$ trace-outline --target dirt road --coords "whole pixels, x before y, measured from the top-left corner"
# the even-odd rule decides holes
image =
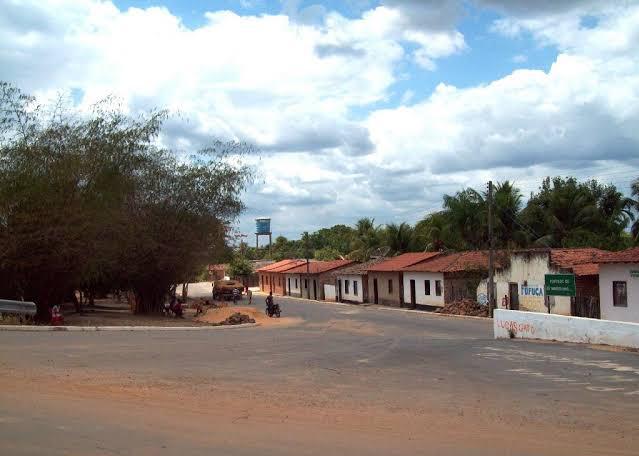
[[[302,319],[304,323],[293,326],[190,333],[0,333],[0,453],[9,455],[46,454],[52,455],[171,454],[194,455],[359,454],[516,455],[637,455],[639,447],[639,358],[636,354],[599,351],[574,346],[491,340],[488,323],[282,300],[285,315]]]

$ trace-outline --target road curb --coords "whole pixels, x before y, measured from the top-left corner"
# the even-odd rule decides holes
[[[109,326],[42,326],[20,325],[0,325],[0,331],[44,332],[86,332],[109,331],[200,331],[217,330],[236,329],[254,327],[260,326],[260,323],[249,323],[237,325],[203,326]]]
[[[411,313],[428,316],[434,316],[444,318],[455,318],[477,320],[492,321],[492,319],[488,317],[472,316],[448,314],[444,314],[435,312],[419,310],[401,308],[364,303],[360,304],[348,303],[343,303],[328,301],[314,300],[301,297],[283,296],[277,296],[278,298],[287,299],[293,299],[302,300],[308,302],[314,302],[326,305],[342,306],[360,308],[370,308],[385,311]],[[266,296],[266,293],[261,292],[257,292],[253,294]]]

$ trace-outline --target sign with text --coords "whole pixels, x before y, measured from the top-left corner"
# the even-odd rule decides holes
[[[576,291],[575,278],[574,274],[545,274],[545,292],[547,296],[576,296]]]

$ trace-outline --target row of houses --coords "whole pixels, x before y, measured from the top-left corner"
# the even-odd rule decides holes
[[[431,252],[408,253],[391,258],[378,258],[362,263],[345,260],[328,261],[284,260],[256,269],[261,291],[277,294],[320,300],[359,303],[369,303],[399,307],[432,309],[460,299],[472,298],[483,304],[487,303],[487,275],[489,254],[486,250],[453,253]],[[518,310],[538,312],[551,312],[557,314],[625,321],[639,321],[639,248],[618,252],[610,252],[592,248],[574,249],[531,249],[496,252],[494,285],[497,306]],[[545,274],[571,273],[575,275],[576,297],[545,296],[544,289]]]

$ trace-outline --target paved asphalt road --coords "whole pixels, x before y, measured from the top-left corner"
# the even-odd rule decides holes
[[[0,455],[69,454],[222,454],[237,455],[346,453],[361,454],[523,455],[566,454],[639,454],[639,354],[599,350],[576,345],[494,340],[490,320],[462,319],[371,307],[345,306],[277,297],[285,316],[301,317],[302,323],[289,326],[186,332],[0,333]],[[262,305],[264,296],[254,295],[254,304]]]

